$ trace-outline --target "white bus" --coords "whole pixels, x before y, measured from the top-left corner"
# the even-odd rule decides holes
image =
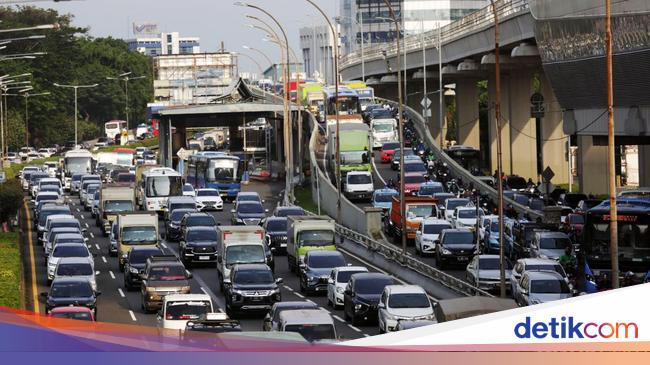
[[[93,155],[90,151],[82,149],[77,149],[66,152],[63,159],[63,173],[61,177],[63,185],[66,190],[70,190],[70,182],[73,175],[78,174],[92,174],[94,166]]]
[[[111,120],[113,121],[106,122],[105,125],[105,134],[107,138],[114,139],[117,135],[121,133],[122,129],[123,129],[127,128],[127,123],[126,121],[116,120]]]
[[[140,185],[137,187],[139,191],[138,195],[143,197],[142,202],[142,210],[162,212],[167,205],[167,201],[170,196],[181,196],[183,184],[181,174],[170,168],[161,167],[163,168],[156,168],[143,172]]]

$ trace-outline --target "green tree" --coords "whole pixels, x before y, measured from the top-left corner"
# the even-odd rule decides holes
[[[6,141],[10,150],[17,150],[25,144],[25,126],[24,115],[15,110],[9,110],[8,117],[6,129]]]

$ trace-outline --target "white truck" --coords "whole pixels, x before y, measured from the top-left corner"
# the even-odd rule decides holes
[[[217,226],[218,236],[217,263],[218,280],[223,293],[225,286],[230,283],[230,271],[235,264],[267,264],[265,245],[265,231],[262,227],[256,226]]]
[[[100,213],[97,215],[96,222],[97,226],[103,229],[104,235],[107,236],[110,231],[112,224],[116,219],[118,214],[135,210],[135,203],[134,190],[131,186],[111,185],[103,185],[100,191],[99,202],[98,208]]]
[[[378,119],[372,120],[371,125],[371,132],[373,144],[373,148],[382,148],[383,143],[398,140],[397,125],[397,121],[393,118],[388,119]]]
[[[329,217],[323,216],[288,216],[287,251],[287,257],[289,269],[293,272],[296,272],[307,252],[311,250],[336,250],[335,235],[335,221]]]
[[[351,200],[361,200],[369,202],[372,198],[374,190],[374,186],[371,172],[365,171],[352,171],[347,173],[344,179],[344,195]]]
[[[118,251],[119,267],[120,271],[124,271],[124,264],[129,252],[135,246],[156,248],[159,244],[159,234],[158,215],[154,212],[131,212],[127,213],[118,214],[117,218],[118,226]]]

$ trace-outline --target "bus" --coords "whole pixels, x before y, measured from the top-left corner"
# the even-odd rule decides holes
[[[338,102],[339,122],[358,122],[363,123],[363,119],[361,113],[361,108],[357,92],[347,87],[339,87]],[[324,101],[324,121],[325,125],[335,125],[336,119],[336,97],[335,87],[327,87],[323,89]]]
[[[61,175],[62,183],[65,189],[69,190],[72,176],[76,174],[92,174],[94,170],[95,164],[92,153],[90,151],[82,149],[74,149],[66,152],[63,159],[63,174]]]
[[[645,275],[650,269],[650,198],[617,198],[618,251],[620,272],[631,272]],[[610,202],[606,200],[599,205],[587,211],[585,218],[585,223],[583,231],[583,243],[585,256],[590,267],[594,272],[611,270],[610,245]]]
[[[106,122],[105,125],[105,135],[106,137],[111,139],[115,139],[116,135],[120,134],[122,130],[127,128],[127,123],[126,121],[116,120],[111,120],[113,121]]]
[[[203,188],[213,188],[218,190],[221,196],[234,199],[241,190],[241,186],[242,176],[246,168],[246,161],[232,155],[216,152],[218,153],[198,153],[189,157],[186,170],[186,181],[196,189]]]
[[[359,98],[359,101],[362,111],[365,111],[368,105],[375,104],[375,99],[374,90],[372,87],[368,87],[366,83],[361,81],[351,81],[344,83],[345,86],[356,91]]]
[[[141,205],[141,209],[149,211],[163,212],[166,206],[167,200],[170,196],[181,196],[183,184],[181,174],[173,169],[165,167],[156,167],[142,172],[141,178],[139,184],[136,188],[137,190],[136,195],[142,196]]]
[[[446,150],[447,155],[468,171],[473,175],[477,176],[481,174],[481,158],[480,151],[474,148],[466,146],[460,145],[455,145]]]

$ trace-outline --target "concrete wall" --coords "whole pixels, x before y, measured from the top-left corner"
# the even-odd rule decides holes
[[[508,123],[510,138],[508,150],[510,163],[509,170],[513,174],[521,176],[527,179],[537,180],[536,121],[530,115],[530,96],[534,93],[532,84],[534,69],[517,69],[510,71],[509,75],[506,79],[506,87],[508,90],[507,109],[509,118]]]
[[[512,173],[510,159],[510,130],[508,124],[510,117],[508,106],[509,95],[508,80],[507,76],[502,74],[501,81],[501,96],[500,100],[501,106],[501,125],[502,123],[501,134],[502,160],[501,158],[504,173],[508,175]],[[494,73],[490,73],[488,80],[489,132],[490,139],[491,163],[491,172],[497,171],[497,124],[495,116],[496,92],[495,80],[496,80]]]
[[[549,80],[544,73],[540,73],[541,89],[541,93],[544,97],[546,112],[541,125],[541,133],[544,140],[542,147],[543,162],[542,169],[549,165],[554,172],[555,176],[552,181],[555,184],[568,184],[569,180],[569,164],[566,155],[566,145],[568,141],[568,137],[563,130],[563,116],[562,109],[556,97]]]
[[[480,149],[479,107],[479,91],[477,84],[479,79],[471,79],[459,79],[456,83],[456,101],[458,128],[458,144],[469,146]]]
[[[608,179],[607,152],[607,146],[594,146],[593,141],[591,136],[578,136],[578,171],[580,188],[582,192],[589,194],[608,194]]]

